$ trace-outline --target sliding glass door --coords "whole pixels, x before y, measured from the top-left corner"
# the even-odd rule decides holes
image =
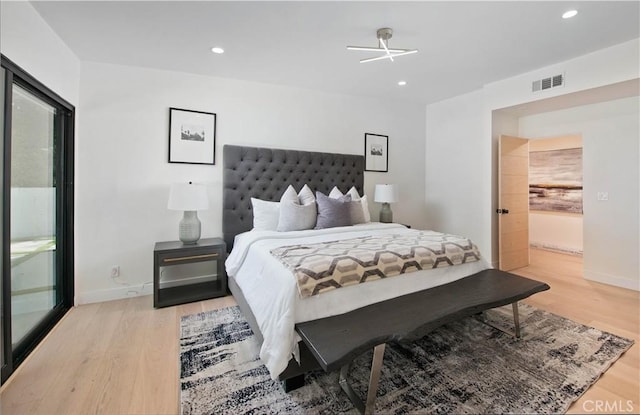
[[[0,384],[4,382],[6,372],[8,372],[8,365],[6,360],[8,353],[5,353],[6,346],[4,341],[11,342],[6,338],[5,331],[5,311],[4,278],[0,279],[0,375]],[[4,134],[4,116],[6,113],[5,108],[5,92],[4,94],[6,72],[4,67],[0,67],[0,134]],[[4,170],[0,169],[3,178],[0,182],[0,194],[4,194]],[[0,270],[4,270],[3,261],[5,255],[0,255]],[[3,151],[4,146],[0,146],[0,160],[4,160]],[[4,218],[3,204],[0,204],[0,218]],[[4,252],[4,237],[0,241],[0,247],[2,252]],[[0,219],[0,227],[4,236],[4,222]]]
[[[3,57],[2,66],[6,68],[4,88],[5,104],[4,119],[3,256],[3,325],[5,369],[1,376],[5,379],[72,305],[73,297],[72,213],[73,209],[72,176],[73,168],[73,107]]]
[[[19,345],[32,330],[62,301],[57,292],[56,269],[57,256],[56,245],[56,191],[55,174],[56,108],[18,85],[14,83],[12,94],[11,174],[10,245],[11,269],[11,309],[12,347]]]

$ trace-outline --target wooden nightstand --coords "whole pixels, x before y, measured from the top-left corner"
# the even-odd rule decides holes
[[[227,295],[227,279],[224,266],[226,254],[226,243],[220,238],[200,239],[196,244],[186,245],[179,241],[159,242],[155,244],[154,255],[154,307],[158,308],[217,297]]]

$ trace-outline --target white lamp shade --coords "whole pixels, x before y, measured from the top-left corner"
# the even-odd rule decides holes
[[[175,210],[189,211],[204,210],[209,208],[208,197],[206,187],[202,185],[189,183],[174,183],[171,185],[168,205],[168,209]]]
[[[374,201],[376,202],[389,203],[393,203],[397,202],[398,198],[397,190],[395,185],[391,184],[377,184],[375,188]]]

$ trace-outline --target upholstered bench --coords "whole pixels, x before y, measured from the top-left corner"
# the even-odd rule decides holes
[[[515,332],[516,337],[520,336],[517,302],[533,294],[550,289],[547,284],[495,269],[487,269],[468,277],[440,286],[371,305],[340,315],[297,324],[296,329],[322,368],[328,372],[340,369],[340,385],[360,412],[371,413],[374,407],[384,352],[385,344],[394,341],[410,341],[422,337],[442,325],[462,318],[482,314],[485,310],[509,304],[513,305]],[[374,351],[366,403],[362,402],[347,382],[349,364],[358,356],[373,347]]]

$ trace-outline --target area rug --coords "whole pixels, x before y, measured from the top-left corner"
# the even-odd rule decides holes
[[[633,341],[580,324],[521,303],[520,312],[523,339],[517,340],[472,318],[445,325],[417,342],[405,344],[389,344],[385,351],[376,407],[377,413],[562,413],[590,387],[613,362],[632,346]],[[267,370],[258,357],[258,345],[251,330],[237,306],[183,317],[181,324],[181,411],[183,415],[233,413],[315,413],[322,414],[357,413],[337,383],[338,373],[316,372],[306,375],[305,386],[287,394],[283,391],[280,382],[271,380]],[[349,375],[352,386],[361,396],[365,396],[372,353],[368,353],[355,360]],[[494,323],[508,326],[513,323],[511,310],[509,306],[487,312]]]

